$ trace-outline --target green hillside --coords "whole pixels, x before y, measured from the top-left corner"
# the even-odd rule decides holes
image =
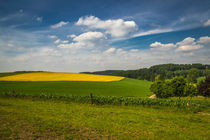
[[[110,82],[92,82],[70,81],[58,81],[52,82],[54,81],[44,82],[5,82],[1,81],[0,84],[0,93],[10,92],[15,91],[16,93],[20,93],[26,95],[38,95],[42,94],[49,95],[47,94],[54,95],[63,95],[61,96],[70,95],[79,95],[81,96],[88,95],[93,92],[93,95],[114,96],[132,96],[147,97],[151,95],[152,94],[149,89],[150,86],[152,82],[141,80],[139,80],[126,78],[120,81]]]

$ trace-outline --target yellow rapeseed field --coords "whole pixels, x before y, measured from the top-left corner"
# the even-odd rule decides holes
[[[100,81],[104,82],[115,81],[119,81],[123,79],[124,79],[124,77],[114,76],[97,75],[89,74],[70,73],[66,73],[50,72],[34,72],[32,73],[28,73],[13,75],[12,76],[0,77],[0,81]]]

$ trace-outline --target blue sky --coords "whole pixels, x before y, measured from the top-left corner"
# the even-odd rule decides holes
[[[93,71],[112,69],[136,69],[153,65],[165,63],[200,63],[209,64],[210,62],[210,1],[206,0],[199,1],[197,0],[172,0],[168,1],[164,0],[120,0],[116,1],[110,0],[78,0],[74,1],[70,0],[19,0],[18,2],[13,0],[0,0],[0,71],[37,70],[70,72]]]

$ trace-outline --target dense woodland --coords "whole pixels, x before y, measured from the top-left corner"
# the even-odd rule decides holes
[[[206,65],[197,63],[195,64],[164,64],[152,66],[149,68],[144,68],[136,70],[109,70],[105,71],[89,72],[84,72],[82,73],[96,74],[105,75],[109,75],[122,76],[130,78],[145,80],[154,81],[156,76],[159,75],[160,75],[160,79],[170,79],[176,76],[182,76],[185,78],[189,79],[193,76],[196,78],[204,76],[206,77],[206,76],[210,75],[210,65]]]

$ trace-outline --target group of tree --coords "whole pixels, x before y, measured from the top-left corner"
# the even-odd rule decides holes
[[[205,81],[201,81],[200,83],[196,84],[193,78],[192,82],[182,76],[177,76],[169,80],[163,80],[159,77],[161,76],[159,74],[157,77],[156,75],[155,82],[151,85],[150,90],[154,93],[155,93],[158,98],[178,97],[180,98],[181,97],[189,96],[191,97],[200,95],[206,97],[210,97],[210,75],[206,77]]]
[[[197,78],[202,76],[206,76],[210,75],[210,65],[205,65],[197,63],[195,64],[164,64],[152,66],[149,68],[144,68],[136,70],[109,70],[105,71],[89,72],[83,72],[86,73],[96,74],[103,75],[109,75],[120,76],[137,79],[143,80],[154,81],[156,76],[159,75],[160,75],[160,79],[164,80],[165,79],[171,79],[174,77],[178,76],[182,76],[191,82],[195,82]]]

